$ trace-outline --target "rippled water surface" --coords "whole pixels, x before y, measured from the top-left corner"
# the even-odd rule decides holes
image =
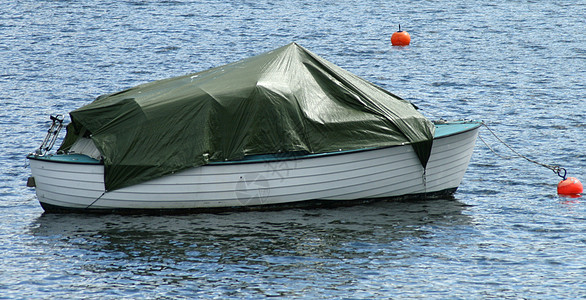
[[[555,193],[558,177],[549,170],[523,160],[507,160],[492,153],[480,140],[468,171],[454,199],[397,203],[383,203],[332,209],[166,216],[102,216],[43,214],[32,189],[24,185],[29,174],[24,155],[38,147],[48,127],[48,115],[69,112],[101,95],[154,80],[205,70],[295,42],[338,65],[416,103],[430,119],[483,119],[506,143],[536,161],[564,166],[570,174],[586,182],[586,104],[586,4],[582,1],[179,1],[71,1],[9,1],[0,6],[0,150],[0,298],[258,298],[266,296],[293,298],[485,298],[577,299],[586,296],[586,204],[584,198],[562,198]],[[411,34],[412,44],[404,48],[390,47],[390,36],[400,24]],[[502,155],[511,155],[484,128],[480,135]]]

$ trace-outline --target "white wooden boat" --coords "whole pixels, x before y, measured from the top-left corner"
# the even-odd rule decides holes
[[[124,212],[158,212],[172,210],[178,212],[247,209],[267,209],[305,205],[341,205],[374,200],[420,198],[431,198],[453,194],[461,182],[470,160],[481,122],[446,122],[435,126],[435,135],[430,158],[425,171],[410,145],[306,155],[290,154],[249,156],[237,161],[215,162],[189,169],[131,186],[106,192],[104,181],[104,166],[101,161],[84,154],[32,154],[28,156],[32,173],[31,186],[35,186],[38,199],[45,211]]]
[[[453,193],[462,179],[472,154],[480,122],[459,122],[435,124],[418,112],[415,105],[331,63],[295,43],[291,44],[233,63],[192,74],[147,83],[118,92],[101,96],[92,102],[71,112],[66,136],[56,154],[50,154],[64,120],[63,116],[52,117],[53,123],[39,149],[29,156],[33,177],[28,181],[34,187],[44,210],[118,211],[203,210],[250,209],[317,204],[344,204],[390,198],[429,197]]]

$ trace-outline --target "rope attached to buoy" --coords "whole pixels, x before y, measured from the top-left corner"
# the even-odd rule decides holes
[[[499,137],[496,134],[485,122],[482,122],[482,125],[501,143],[514,153],[517,157],[513,156],[505,157],[496,152],[493,148],[489,146],[487,142],[480,136],[478,136],[483,143],[495,154],[500,157],[506,159],[518,158],[522,158],[528,161],[537,165],[542,166],[551,170],[563,179],[558,183],[557,191],[559,195],[574,197],[579,197],[583,190],[583,186],[580,181],[576,178],[572,177],[567,178],[567,171],[566,169],[556,165],[551,165],[539,162],[524,155],[520,153],[506,143]]]
[[[514,153],[517,157],[513,156],[505,157],[497,153],[494,149],[490,147],[486,141],[479,136],[482,142],[494,153],[500,157],[505,159],[522,158],[530,162],[547,168],[551,170],[559,176],[565,180],[567,173],[566,169],[556,165],[551,165],[539,162],[528,157],[520,153],[506,143],[499,137],[495,133],[485,122],[482,122],[482,125],[501,143]],[[563,176],[562,174],[563,171]]]

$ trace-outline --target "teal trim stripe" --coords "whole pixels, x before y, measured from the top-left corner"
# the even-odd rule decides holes
[[[435,131],[434,138],[439,138],[456,134],[473,129],[477,128],[477,127],[481,126],[482,122],[480,121],[460,121],[456,122],[452,122],[443,124],[435,124]]]
[[[57,162],[77,163],[84,164],[100,164],[100,161],[92,158],[88,156],[81,154],[58,154],[39,156],[33,154],[29,154],[26,158],[46,161]]]

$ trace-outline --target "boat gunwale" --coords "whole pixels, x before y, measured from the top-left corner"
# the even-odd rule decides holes
[[[403,144],[381,147],[367,148],[321,153],[314,153],[298,155],[292,154],[294,152],[287,152],[272,154],[264,154],[245,156],[242,160],[218,161],[214,161],[207,164],[211,166],[216,165],[228,165],[245,164],[258,163],[277,162],[295,160],[318,158],[330,156],[354,153],[378,150],[387,149],[409,145],[410,144]],[[67,156],[72,154],[61,154],[37,155],[34,153],[30,153],[25,157],[28,159],[46,162],[85,165],[96,165],[94,166],[104,165],[103,160],[97,160],[83,154],[73,154],[75,155],[81,155],[87,157],[87,160],[96,160],[94,161],[86,161],[62,160],[52,159],[55,155],[62,156]],[[446,126],[458,124],[473,124],[473,126],[465,129],[434,137],[434,141],[469,132],[477,129],[482,125],[483,121],[455,121],[443,123],[435,124],[435,126]]]

